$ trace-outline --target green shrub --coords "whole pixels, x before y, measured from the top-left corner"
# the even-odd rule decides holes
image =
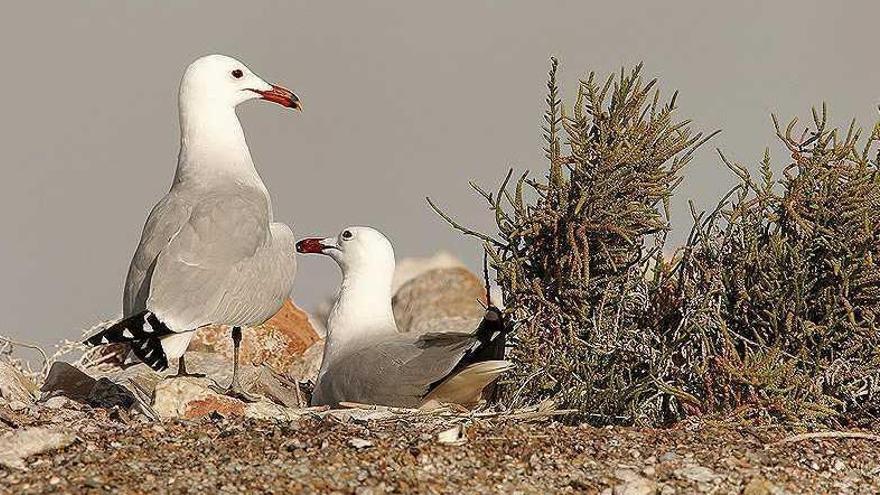
[[[880,338],[876,321],[880,300],[880,273],[874,262],[880,242],[880,181],[875,154],[880,124],[862,146],[853,125],[845,137],[827,126],[825,112],[814,114],[814,130],[794,138],[794,123],[777,133],[794,158],[778,181],[771,173],[769,154],[762,164],[760,181],[755,181],[743,167],[724,160],[741,181],[710,214],[696,214],[688,242],[669,260],[663,259],[669,201],[693,152],[711,137],[692,131],[689,121],[676,120],[676,95],[662,103],[655,80],[643,83],[640,66],[598,82],[593,74],[581,82],[571,112],[565,112],[556,82],[557,62],[551,61],[544,129],[548,170],[539,180],[524,173],[511,187],[511,171],[494,194],[472,184],[494,213],[498,232],[491,236],[462,227],[435,207],[455,228],[483,240],[515,329],[516,343],[509,356],[518,366],[502,392],[502,401],[512,408],[548,398],[581,411],[581,418],[597,424],[662,424],[694,414],[717,414],[832,423],[873,418],[880,412]]]
[[[782,130],[774,118],[778,138],[792,155],[779,180],[773,177],[769,152],[760,165],[760,179],[755,181],[744,167],[721,158],[741,181],[713,216],[697,221],[677,269],[667,280],[678,288],[668,317],[678,325],[710,326],[715,337],[706,371],[718,380],[697,389],[706,410],[729,410],[751,405],[789,420],[811,420],[838,422],[875,418],[880,411],[880,332],[877,325],[880,308],[880,268],[874,261],[880,254],[880,186],[876,157],[880,123],[862,145],[853,122],[845,136],[829,126],[824,107],[821,113],[814,111],[810,130],[795,136],[796,120]],[[693,299],[702,302],[697,319],[686,316]]]

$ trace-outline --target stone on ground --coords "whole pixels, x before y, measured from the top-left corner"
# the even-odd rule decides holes
[[[16,367],[10,363],[6,362],[0,362],[0,396],[6,403],[19,402],[27,404],[33,403],[37,389],[36,385]]]
[[[472,272],[462,266],[429,270],[413,278],[401,286],[393,298],[393,308],[398,330],[402,332],[409,332],[424,326],[425,322],[449,318],[471,318],[479,320],[484,315],[485,291],[483,281]]]
[[[0,464],[11,468],[26,469],[25,460],[30,456],[49,451],[66,447],[74,442],[76,438],[72,433],[53,428],[41,427],[31,427],[8,432],[0,436]]]
[[[240,356],[241,362],[259,366],[264,364],[279,373],[286,373],[291,364],[320,338],[310,321],[308,314],[288,299],[280,311],[264,324],[251,329],[244,329]],[[233,345],[229,327],[212,326],[199,329],[189,347],[189,351],[214,353],[227,358],[232,362]]]

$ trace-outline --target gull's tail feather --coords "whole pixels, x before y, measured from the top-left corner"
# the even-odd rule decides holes
[[[86,340],[85,344],[95,346],[113,343],[128,343],[135,356],[156,371],[162,371],[168,368],[168,360],[160,339],[174,333],[150,311],[144,311],[133,316],[125,318]]]
[[[485,395],[485,391],[499,376],[513,367],[511,362],[504,360],[492,360],[475,363],[467,366],[454,373],[432,390],[425,398],[425,402],[434,401],[441,403],[454,403],[463,405],[467,407],[474,407]]]

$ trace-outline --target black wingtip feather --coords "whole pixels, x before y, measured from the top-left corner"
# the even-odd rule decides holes
[[[85,345],[95,346],[113,343],[129,343],[132,350],[139,359],[156,371],[161,371],[168,368],[167,357],[161,345],[161,337],[174,333],[150,311],[145,311],[120,321],[86,340]]]
[[[493,305],[490,305],[487,309],[483,319],[476,333],[476,335],[480,343],[471,353],[472,362],[477,362],[491,360],[500,360],[504,359],[504,354],[507,334],[512,330],[510,322],[506,320],[502,311]]]

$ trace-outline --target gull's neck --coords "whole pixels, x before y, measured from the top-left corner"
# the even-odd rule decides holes
[[[338,297],[329,315],[323,363],[329,363],[347,347],[363,341],[397,333],[391,302],[391,290],[394,267],[393,258],[390,266],[375,266],[347,269],[343,269],[343,279]]]
[[[179,104],[180,112],[180,150],[174,184],[210,184],[212,180],[220,177],[229,178],[243,185],[252,186],[265,191],[265,187],[253,163],[243,130],[233,107],[210,99],[189,99],[182,92]]]

